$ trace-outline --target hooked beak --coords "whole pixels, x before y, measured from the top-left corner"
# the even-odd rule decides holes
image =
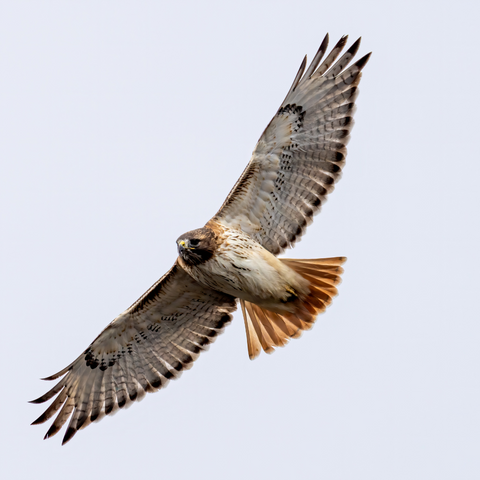
[[[187,247],[186,246],[185,241],[181,240],[183,241],[178,242],[177,247],[179,255],[182,255],[184,251],[185,251]]]

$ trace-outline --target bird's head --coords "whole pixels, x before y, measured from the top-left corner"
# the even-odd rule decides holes
[[[205,227],[199,229],[193,230],[182,235],[176,241],[179,255],[186,264],[192,266],[198,265],[210,259],[214,254],[216,247],[216,237],[214,232],[209,228]]]

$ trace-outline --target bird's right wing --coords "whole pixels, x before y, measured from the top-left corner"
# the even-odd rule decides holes
[[[44,380],[52,380],[64,376],[51,390],[31,403],[42,403],[56,396],[52,404],[33,424],[43,423],[60,411],[45,437],[50,437],[56,434],[70,417],[71,419],[62,443],[69,441],[80,428],[142,398],[146,392],[153,392],[165,386],[169,380],[177,378],[184,369],[190,368],[200,352],[207,347],[231,320],[231,314],[236,308],[235,298],[200,285],[176,263],[171,269],[136,302],[110,324],[74,362],[61,371]]]

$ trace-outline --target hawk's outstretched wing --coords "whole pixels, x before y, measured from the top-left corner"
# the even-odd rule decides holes
[[[45,380],[53,380],[65,375],[50,391],[31,403],[42,403],[56,396],[52,404],[33,424],[39,424],[45,422],[61,409],[45,437],[54,436],[71,416],[63,442],[69,441],[79,429],[98,419],[143,397],[146,392],[156,391],[181,374],[182,370],[190,368],[200,352],[208,347],[231,319],[230,313],[237,309],[234,297],[201,286],[176,263],[167,273],[127,310],[116,318],[72,364]]]
[[[346,155],[346,147],[353,124],[353,117],[362,69],[368,61],[370,54],[366,55],[348,68],[346,68],[359,48],[360,39],[335,63],[347,40],[346,36],[341,39],[323,62],[318,66],[328,47],[328,34],[305,73],[306,56],[290,90],[280,108],[265,130],[255,148],[250,162],[218,212],[212,220],[247,233],[273,254],[279,254],[297,241],[334,187],[334,183],[340,178]]]

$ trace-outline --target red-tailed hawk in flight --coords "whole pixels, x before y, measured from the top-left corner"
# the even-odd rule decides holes
[[[55,435],[70,417],[63,443],[68,442],[79,429],[163,387],[193,363],[230,321],[239,300],[245,322],[249,357],[253,359],[263,350],[269,353],[312,326],[318,314],[324,311],[337,293],[344,257],[309,260],[278,259],[277,255],[292,247],[305,231],[339,178],[344,164],[362,69],[369,59],[369,54],[347,67],[359,48],[360,38],[336,61],[348,39],[344,36],[320,64],[328,46],[328,34],[307,70],[305,58],[285,99],[257,143],[250,162],[218,212],[204,227],[181,235],[177,241],[179,255],[173,267],[135,303],[112,322],[73,363],[45,380],[62,379],[49,391],[32,403],[41,403],[56,397],[47,410],[33,424],[41,424],[58,413],[45,438]]]

